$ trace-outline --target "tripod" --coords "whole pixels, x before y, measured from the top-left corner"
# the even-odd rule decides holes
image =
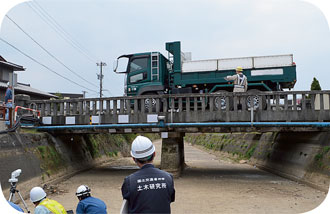
[[[19,193],[18,194],[23,204],[25,209],[26,209],[29,214],[31,212],[29,211],[27,206],[22,196],[19,191],[19,190],[16,189],[16,183],[18,182],[11,182],[10,194],[8,202],[9,200],[11,203],[12,198],[14,200],[13,198],[15,197],[15,193]]]

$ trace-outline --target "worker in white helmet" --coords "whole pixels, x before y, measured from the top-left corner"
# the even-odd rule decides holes
[[[122,187],[122,195],[124,200],[127,200],[127,213],[171,213],[170,205],[175,199],[175,192],[173,178],[171,174],[156,168],[152,163],[155,156],[155,148],[151,140],[143,136],[139,136],[132,142],[131,151],[131,156],[140,169],[136,172],[125,178]]]
[[[107,208],[105,203],[101,200],[97,198],[91,196],[91,192],[90,188],[86,185],[82,185],[77,188],[76,194],[77,198],[78,196],[79,202],[76,209],[76,214],[107,214]]]
[[[31,203],[32,201],[35,206],[35,214],[67,214],[67,213],[63,206],[59,203],[57,201],[46,198],[47,195],[44,190],[40,187],[35,187],[31,189],[30,193],[30,197]]]
[[[239,66],[236,69],[236,74],[234,75],[225,77],[226,80],[229,81],[234,81],[234,88],[233,92],[246,92],[247,90],[247,86],[248,82],[247,81],[247,77],[241,72],[243,72],[243,68]]]

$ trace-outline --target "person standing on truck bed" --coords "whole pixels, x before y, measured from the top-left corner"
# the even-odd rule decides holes
[[[242,67],[238,66],[236,69],[236,75],[228,76],[224,78],[228,81],[234,81],[234,87],[233,92],[246,92],[247,90],[247,77],[242,73],[243,71]]]

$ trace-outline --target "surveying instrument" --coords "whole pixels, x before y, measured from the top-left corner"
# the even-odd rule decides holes
[[[17,177],[21,174],[22,170],[21,169],[17,169],[11,173],[11,179],[10,177],[9,181],[11,185],[10,191],[10,195],[8,201],[12,202],[12,200],[15,200],[15,193],[19,193],[18,194],[23,204],[25,209],[26,209],[29,214],[30,212],[23,198],[20,193],[16,188],[18,180]]]

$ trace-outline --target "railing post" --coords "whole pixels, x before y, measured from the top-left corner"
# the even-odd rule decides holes
[[[267,96],[266,97],[267,101],[266,99],[267,107],[267,111],[270,111],[271,109],[271,96],[269,95]]]
[[[103,106],[104,102],[101,98],[99,101],[99,113],[100,111],[99,115],[103,113]]]
[[[73,102],[72,105],[73,103],[72,113],[73,115],[77,114],[77,102]]]
[[[246,101],[247,97],[248,96],[245,95],[241,96],[241,100],[240,98],[241,104],[240,102],[242,110],[243,111],[247,110]],[[260,101],[262,104],[262,96],[258,96],[260,97]]]
[[[156,98],[156,112],[157,114],[160,113],[160,98]]]
[[[182,97],[180,97],[179,100],[179,107],[178,105],[179,109],[179,112],[182,112],[183,110],[182,101]]]
[[[167,112],[168,110],[168,98],[166,97],[162,99],[163,105],[163,112]]]
[[[144,113],[145,113],[145,100],[143,97],[141,100],[141,112]]]
[[[237,103],[238,99],[238,98],[236,94],[235,94],[233,98],[234,98],[233,102],[234,108],[234,112],[237,112],[237,107],[238,101]],[[251,106],[252,104],[253,103],[250,104]],[[253,102],[253,100],[251,101]]]
[[[323,111],[324,109],[324,98],[323,93],[320,93],[320,110]]]
[[[106,100],[106,113],[109,114],[110,114],[110,100]]]
[[[202,105],[202,112],[205,112],[205,107],[206,109],[205,105],[206,107],[205,102],[205,96],[202,95],[201,99]]]
[[[86,101],[85,109],[85,113],[86,115],[90,115],[90,101]]]
[[[50,103],[46,103],[46,114],[47,116],[51,116]]]
[[[294,93],[293,96],[293,110],[295,110],[296,112],[297,108],[297,94]]]
[[[116,116],[117,114],[117,100],[113,100],[113,115]]]
[[[190,112],[190,98],[188,97],[186,97],[186,112]]]
[[[57,108],[58,106],[56,102],[54,102],[53,105],[53,116],[57,116],[57,113],[58,109]]]
[[[310,94],[311,100],[311,109],[314,110],[315,110],[315,94]]]
[[[134,114],[138,114],[138,100],[136,99],[134,99]]]
[[[285,94],[284,97],[284,110],[288,110],[288,94]]]
[[[124,100],[122,99],[120,99],[120,112],[121,114],[124,113]]]
[[[41,114],[42,118],[44,116],[46,116],[45,111],[45,103],[41,103]]]
[[[131,100],[129,99],[127,99],[125,100],[127,112],[126,113],[130,115],[131,115]]]
[[[78,113],[79,115],[83,115],[84,114],[83,109],[83,101],[79,101],[78,104]]]
[[[60,107],[60,115],[64,115],[64,103],[62,102],[59,103]]]
[[[214,102],[214,98],[215,97],[211,96],[207,98],[209,98],[209,111],[212,112],[213,112]]]
[[[279,107],[280,101],[280,95],[277,94],[276,97],[276,111],[279,111],[280,109],[280,105]]]
[[[96,115],[97,107],[97,101],[95,100],[93,101],[93,105],[92,114],[95,115]]]
[[[305,94],[302,94],[301,105],[302,110],[305,110],[306,108],[306,99]]]

